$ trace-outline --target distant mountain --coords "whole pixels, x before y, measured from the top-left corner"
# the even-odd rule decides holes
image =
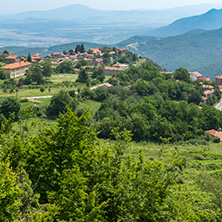
[[[202,29],[203,30],[213,30],[218,29],[222,27],[222,9],[219,10],[215,9],[211,9],[211,10],[203,14],[196,16],[195,16],[184,18],[177,20],[169,25],[153,30],[148,31],[147,34],[148,35],[160,37],[176,36],[177,35],[183,34],[192,30]]]
[[[222,28],[217,30],[209,31],[201,31],[193,32],[186,34],[178,36],[163,38],[150,39],[150,37],[145,37],[135,36],[136,42],[133,39],[124,41],[116,45],[117,46],[125,47],[129,50],[141,55],[150,57],[156,61],[160,65],[168,70],[174,70],[180,67],[184,67],[191,71],[201,71],[204,75],[212,78],[216,75],[222,74]]]
[[[15,20],[25,20],[30,18],[39,19],[62,20],[71,20],[80,23],[91,24],[97,22],[97,24],[112,23],[116,22],[121,23],[151,23],[155,24],[159,23],[162,24],[166,24],[172,22],[177,19],[198,14],[205,12],[211,8],[216,6],[215,4],[211,4],[193,5],[174,8],[167,9],[163,10],[105,10],[97,10],[80,4],[76,4],[51,10],[43,11],[33,11],[21,13],[15,15],[0,17],[1,20],[5,20],[6,18],[10,21]]]

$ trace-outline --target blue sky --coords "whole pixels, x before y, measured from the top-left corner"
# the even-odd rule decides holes
[[[212,4],[220,1],[218,0],[188,0],[184,1],[180,0],[107,0],[78,0],[34,0],[36,1],[30,0],[8,0],[6,1],[2,1],[0,11],[2,13],[11,13],[28,11],[37,10],[45,10],[52,9],[73,4],[79,4],[86,5],[90,7],[98,9],[115,10],[141,9],[158,9],[169,8],[186,5],[198,4],[202,4],[207,3]]]

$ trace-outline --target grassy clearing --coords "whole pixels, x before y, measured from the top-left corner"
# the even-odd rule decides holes
[[[80,102],[77,107],[77,111],[79,109],[81,109],[85,111],[88,109],[92,110],[91,111],[91,116],[95,115],[95,114],[98,110],[100,107],[101,103],[99,102],[94,101],[90,100],[85,100],[87,101]]]
[[[66,81],[75,82],[77,80],[78,76],[78,74],[54,74],[48,79],[51,81],[57,83]]]

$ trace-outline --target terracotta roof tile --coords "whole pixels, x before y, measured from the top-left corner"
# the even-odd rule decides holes
[[[0,68],[0,69],[4,69],[8,70],[24,67],[32,65],[31,64],[31,63],[23,61],[19,62],[18,62],[6,65]]]

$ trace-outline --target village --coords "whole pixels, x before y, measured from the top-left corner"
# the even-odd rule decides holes
[[[72,62],[74,71],[78,72],[80,68],[76,68],[77,63],[81,60],[85,61],[87,65],[80,67],[89,70],[95,67],[103,67],[106,75],[112,75],[117,73],[123,71],[129,67],[129,64],[120,63],[116,63],[111,66],[106,65],[103,58],[104,54],[99,48],[92,48],[85,52],[79,52],[79,50],[76,54],[74,50],[70,50],[70,52],[63,53],[55,52],[48,54],[44,57],[39,53],[32,55],[29,62],[27,57],[21,57],[14,55],[7,51],[2,53],[6,56],[4,61],[8,64],[0,68],[7,72],[7,78],[18,78],[26,75],[31,64],[40,64],[46,61],[51,61],[51,68],[54,69],[60,64],[64,62],[64,61],[68,61]],[[122,48],[115,48],[115,51],[110,51],[112,50],[104,47],[103,50],[109,51],[108,54],[111,64],[115,57],[117,57],[118,52],[123,53],[125,52],[130,53],[126,49]]]

